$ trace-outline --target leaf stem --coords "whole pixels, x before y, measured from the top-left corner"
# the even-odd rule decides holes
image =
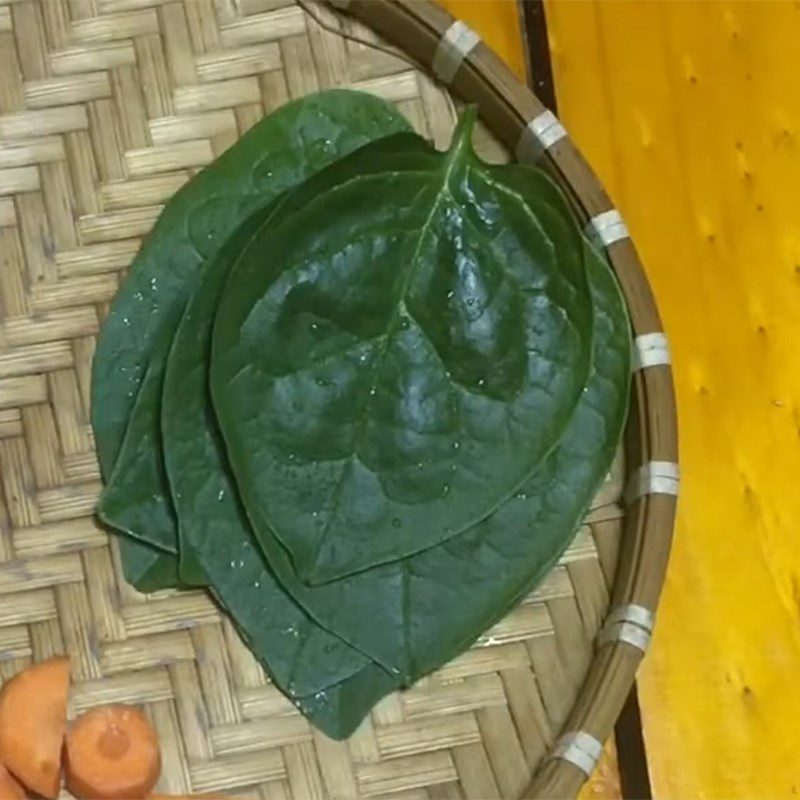
[[[459,119],[451,141],[450,149],[451,157],[465,148],[471,153],[473,148],[471,144],[474,129],[478,116],[478,110],[476,105],[472,104],[465,107]]]

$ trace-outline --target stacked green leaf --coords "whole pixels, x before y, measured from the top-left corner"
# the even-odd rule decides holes
[[[438,153],[382,102],[353,92],[331,92],[293,103],[269,117],[171,201],[135,264],[102,336],[95,364],[95,428],[107,487],[99,509],[104,519],[123,533],[125,574],[142,589],[182,584],[207,585],[276,682],[311,720],[332,737],[348,736],[380,696],[416,680],[464,650],[530,592],[567,546],[612,458],[625,418],[630,368],[629,327],[622,298],[608,264],[583,236],[563,196],[542,172],[525,166],[487,166],[471,150],[472,111],[464,116],[448,153]],[[125,397],[114,411],[97,406]]]

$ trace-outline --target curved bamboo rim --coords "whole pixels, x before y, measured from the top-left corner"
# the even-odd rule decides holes
[[[561,744],[541,766],[524,793],[525,798],[574,797],[597,757],[582,749],[575,758],[572,733],[588,734],[589,750],[609,737],[631,688],[649,635],[633,644],[615,637],[599,646],[564,729]],[[675,482],[666,489],[653,487],[630,503],[626,510],[623,538],[609,614],[632,605],[655,612],[665,577],[676,511]],[[545,111],[543,104],[481,40],[467,54],[447,88],[478,107],[483,120],[502,143],[513,153],[527,124]],[[625,446],[629,475],[634,475],[642,466],[655,462],[678,465],[677,419],[672,374],[668,364],[658,364],[638,370],[634,377]],[[443,36],[455,21],[449,13],[428,0],[331,0],[332,5],[362,21],[429,70]],[[548,148],[538,163],[568,192],[579,215],[585,222],[615,208],[595,175],[567,135]],[[605,247],[626,298],[635,337],[663,331],[653,294],[632,241],[626,236]]]

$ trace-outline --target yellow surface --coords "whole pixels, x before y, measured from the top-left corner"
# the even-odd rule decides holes
[[[571,2],[548,0],[547,6],[560,115],[625,216],[653,284],[672,345],[680,415],[683,484],[676,541],[653,646],[641,675],[640,691],[654,793],[659,798],[778,798],[800,794],[800,359],[800,83],[796,66],[800,39],[800,5],[787,2]],[[517,31],[510,1],[447,3],[514,62],[522,51],[509,45],[509,31]]]
[[[654,288],[672,345],[679,403],[683,481],[677,536],[653,648],[641,676],[640,687],[652,779],[657,797],[789,797],[800,791],[800,535],[800,355],[800,86],[795,68],[800,37],[800,7],[790,3],[604,2],[594,3],[549,2],[547,7],[561,117],[626,217]]]

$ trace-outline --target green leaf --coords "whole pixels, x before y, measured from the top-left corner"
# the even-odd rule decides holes
[[[234,580],[239,584],[238,590],[227,590],[224,597],[213,587],[211,592],[233,620],[242,638],[262,664],[282,691],[291,697],[302,697],[324,690],[364,670],[371,666],[385,672],[364,655],[324,629],[313,620],[284,592],[277,590],[273,574],[250,539],[233,544],[220,539],[218,558],[232,556],[227,565],[229,573],[226,579],[229,587]]]
[[[171,340],[187,300],[206,260],[253,209],[264,207],[288,187],[294,186],[336,159],[370,141],[409,127],[401,115],[385,102],[361,93],[339,90],[309,96],[286,105],[262,121],[171,199],[132,265],[130,274],[118,295],[99,339],[92,370],[92,418],[101,470],[108,487],[101,501],[101,516],[110,524],[170,554],[176,551],[175,521],[168,500],[157,449],[159,404],[166,354],[162,344]]]
[[[136,409],[132,415],[122,443],[118,459],[100,499],[98,514],[102,521],[127,534],[166,553],[177,554],[177,540],[168,533],[175,528],[175,514],[167,494],[160,489],[167,484],[163,460],[159,419],[150,417],[159,410],[163,379],[163,369],[172,340],[166,337],[158,342],[152,353],[152,360],[139,386]]]
[[[470,146],[471,118],[465,118],[448,154],[438,153],[415,135],[399,135],[362,149],[334,167],[335,185],[325,173],[295,190],[291,214],[282,209],[243,252],[222,295],[215,329],[211,370],[213,400],[242,499],[262,548],[274,535],[288,550],[300,579],[318,585],[419,552],[448,539],[484,518],[513,494],[559,440],[585,385],[591,354],[591,303],[579,240],[564,222],[569,210],[541,211],[539,197],[544,175],[521,167],[492,168],[478,160]],[[507,180],[516,168],[526,180]]]
[[[355,674],[341,682],[305,697],[295,699],[296,705],[309,720],[313,724],[329,737],[340,740],[345,739],[352,735],[362,721],[380,699],[398,688],[398,678],[386,672],[376,665],[371,663]]]
[[[194,560],[192,577],[208,579],[219,602],[227,609],[244,637],[283,691],[297,696],[317,692],[363,669],[370,660],[313,621],[280,586],[255,542],[229,473],[208,392],[208,359],[214,314],[229,268],[260,226],[267,224],[272,212],[272,207],[252,215],[229,238],[213,259],[189,302],[175,336],[167,364],[162,402],[163,453],[173,501],[178,514],[181,555],[191,553]]]
[[[119,546],[123,572],[126,580],[138,590],[145,593],[157,591],[163,589],[180,587],[182,583],[178,573],[178,558],[164,553],[126,536],[119,536]]]
[[[319,622],[388,669],[399,673],[404,683],[410,683],[458,654],[532,589],[556,561],[570,541],[596,489],[611,464],[626,414],[630,369],[630,337],[624,303],[608,266],[586,245],[595,311],[593,372],[561,442],[513,497],[473,528],[419,554],[320,586],[309,587],[297,578],[287,553],[274,538],[267,539],[266,554],[282,585]]]

